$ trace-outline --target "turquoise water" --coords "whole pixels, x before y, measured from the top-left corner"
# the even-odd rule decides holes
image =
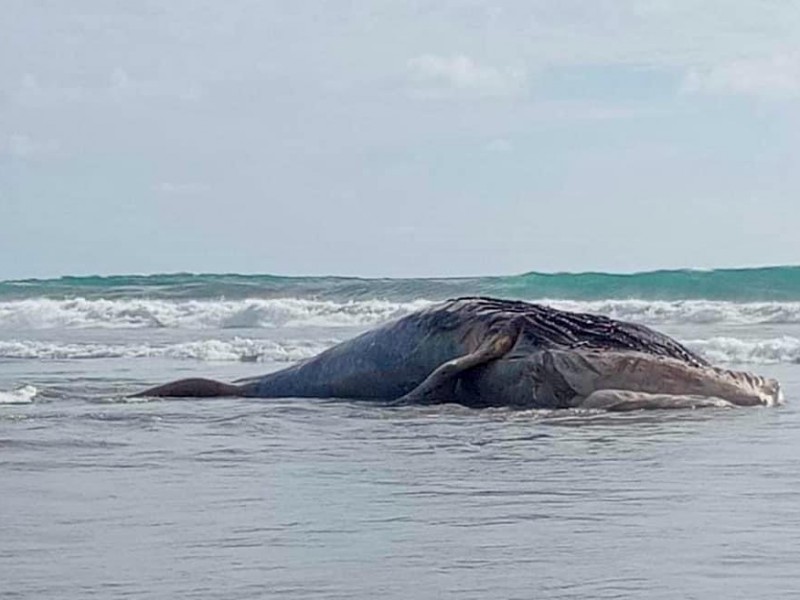
[[[529,273],[515,276],[423,279],[372,279],[337,277],[284,277],[272,275],[211,274],[169,274],[142,276],[89,276],[39,280],[35,279],[0,282],[0,300],[39,297],[57,298],[79,296],[89,298],[147,297],[165,299],[192,298],[296,297],[300,296],[339,300],[374,298],[404,300],[421,297],[435,299],[464,295],[483,295],[522,299],[550,298],[584,300],[637,298],[647,300],[705,299],[739,301],[800,301],[800,266],[695,271],[697,270],[668,270],[628,274],[592,273]]]

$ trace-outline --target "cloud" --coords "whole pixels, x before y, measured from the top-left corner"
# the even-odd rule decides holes
[[[210,188],[207,184],[195,182],[162,182],[155,186],[156,191],[167,194],[178,195],[195,195],[204,193],[210,190]]]
[[[737,60],[703,69],[695,68],[689,70],[684,79],[681,88],[684,93],[699,94],[734,94],[776,100],[800,98],[800,53],[784,53],[765,58]]]
[[[0,139],[0,154],[5,154],[19,159],[26,160],[41,158],[55,154],[60,149],[60,145],[56,140],[52,139],[40,140],[24,134],[15,133],[10,135],[4,139]]]
[[[131,77],[129,73],[123,69],[118,67],[112,71],[106,88],[113,98],[117,99],[136,98],[152,99],[163,98],[172,98],[187,101],[197,100],[202,94],[197,86],[180,84],[173,82],[135,79]]]
[[[507,153],[513,151],[513,145],[508,139],[502,138],[497,138],[492,140],[485,145],[485,151],[492,153]]]
[[[428,54],[410,59],[406,65],[415,87],[414,91],[419,95],[436,97],[458,92],[480,96],[514,96],[526,88],[526,75],[523,69],[515,67],[494,67],[480,64],[464,54],[447,57]]]
[[[60,106],[66,103],[83,103],[116,102],[134,100],[147,100],[170,99],[185,101],[197,101],[202,94],[198,86],[171,81],[134,79],[125,69],[116,67],[103,79],[98,79],[91,83],[83,83],[79,85],[54,83],[43,84],[33,73],[25,73],[14,95],[17,104],[28,106]]]

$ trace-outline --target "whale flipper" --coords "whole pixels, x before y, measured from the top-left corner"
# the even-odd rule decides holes
[[[455,391],[455,386],[460,375],[473,368],[504,356],[513,348],[519,335],[519,326],[515,323],[511,323],[499,333],[490,336],[473,352],[452,360],[445,362],[436,369],[420,384],[410,392],[395,401],[396,404],[434,404],[442,402],[452,401]]]

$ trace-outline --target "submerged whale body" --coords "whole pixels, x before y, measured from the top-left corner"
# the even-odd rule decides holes
[[[753,374],[717,368],[670,337],[646,327],[598,315],[569,312],[526,302],[476,297],[449,300],[393,321],[331,348],[314,357],[279,371],[229,384],[205,379],[183,379],[147,390],[138,396],[209,397],[215,396],[344,398],[427,404],[454,402],[472,407],[505,406],[521,408],[595,408],[618,411],[657,408],[770,405],[782,401],[779,382]]]

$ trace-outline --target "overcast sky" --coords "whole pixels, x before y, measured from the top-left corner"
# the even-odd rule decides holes
[[[0,279],[78,274],[145,273],[178,271],[411,276],[518,273],[531,270],[624,271],[674,267],[709,267],[799,263],[800,252],[800,4],[794,0],[334,0],[123,0],[4,0],[0,32]]]

